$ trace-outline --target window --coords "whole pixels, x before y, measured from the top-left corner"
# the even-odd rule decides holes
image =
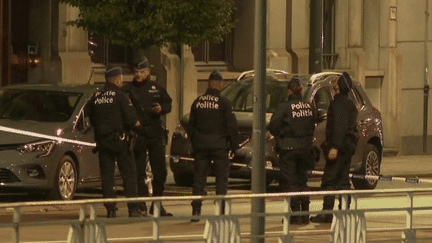
[[[332,96],[330,91],[330,87],[326,86],[324,87],[322,87],[317,90],[314,96],[314,102],[317,110],[320,111],[320,110],[325,111],[326,114],[328,110],[328,108],[332,99]]]
[[[225,38],[224,42],[220,43],[212,43],[208,41],[204,41],[200,43],[197,47],[192,47],[192,52],[194,55],[195,61],[197,65],[206,66],[208,65],[213,66],[226,66],[232,62],[231,52],[232,54],[231,47],[231,35],[230,37]]]
[[[88,37],[88,51],[90,56],[93,63],[99,63],[103,64],[114,63],[127,63],[131,55],[131,51],[128,47],[117,45],[112,44],[105,38],[89,32]]]
[[[354,85],[352,90],[353,91],[349,93],[349,98],[353,101],[356,106],[358,110],[362,109],[365,104],[365,102],[360,94],[357,89],[355,85]]]

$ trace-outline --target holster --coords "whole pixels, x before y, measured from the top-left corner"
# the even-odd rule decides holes
[[[129,131],[127,135],[128,147],[130,152],[133,152],[135,148],[136,144],[137,138],[138,135],[133,131]]]

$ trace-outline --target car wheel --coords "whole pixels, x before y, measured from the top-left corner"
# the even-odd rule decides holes
[[[58,165],[55,176],[54,180],[53,189],[48,193],[48,198],[52,200],[69,200],[73,199],[76,190],[77,184],[77,172],[75,163],[70,156],[63,156]]]
[[[191,187],[193,184],[193,174],[189,173],[173,173],[174,177],[174,182],[175,180],[176,185],[180,186]]]
[[[374,145],[370,144],[366,144],[364,151],[362,167],[355,174],[378,176],[380,173],[381,158],[378,149]],[[355,189],[373,189],[377,186],[378,180],[372,179],[353,179],[352,182]]]

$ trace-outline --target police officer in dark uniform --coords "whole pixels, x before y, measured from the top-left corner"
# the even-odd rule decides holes
[[[209,75],[209,87],[205,93],[197,98],[192,104],[188,129],[188,133],[191,139],[195,159],[194,164],[194,172],[193,195],[206,195],[205,189],[208,169],[209,169],[213,160],[214,172],[216,176],[216,195],[227,195],[229,168],[230,168],[228,154],[230,149],[233,153],[239,148],[237,122],[236,118],[228,101],[219,94],[223,87],[223,79],[221,73],[216,70]],[[194,200],[192,203],[192,215],[197,216],[201,214],[202,200]],[[199,218],[194,218],[191,222],[198,222]]]
[[[281,176],[280,183],[281,190],[285,192],[302,191],[308,190],[307,181],[307,171],[313,167],[314,159],[312,152],[313,146],[313,138],[315,127],[315,123],[317,120],[317,114],[312,104],[304,100],[302,96],[302,87],[298,77],[294,76],[288,83],[288,101],[280,104],[274,113],[270,121],[268,128],[271,134],[276,138],[280,161]],[[309,211],[309,197],[295,197],[291,199],[291,207],[292,211]],[[309,224],[309,215],[304,216],[293,216],[289,219],[292,224]]]
[[[148,60],[145,56],[140,56],[132,62],[132,69],[134,76],[133,82],[126,84],[122,89],[129,94],[138,114],[141,126],[137,131],[138,136],[136,146],[134,152],[137,170],[138,196],[149,196],[148,188],[145,182],[146,178],[147,154],[148,153],[150,163],[153,175],[153,179],[152,183],[154,196],[164,196],[164,187],[167,176],[167,169],[165,155],[166,135],[162,125],[161,116],[170,112],[171,108],[172,100],[164,88],[156,82],[150,80],[150,64]],[[162,206],[161,211],[161,216],[173,216],[168,212]],[[147,208],[145,204],[141,204],[140,210],[145,216],[147,213]],[[153,203],[150,208],[149,213],[153,215]]]
[[[350,170],[351,159],[355,152],[357,143],[357,134],[356,123],[358,112],[356,107],[352,100],[347,96],[353,86],[351,78],[348,73],[344,72],[343,73],[333,87],[336,94],[333,101],[331,101],[328,111],[328,117],[326,129],[326,140],[322,146],[324,152],[326,156],[326,163],[322,180],[321,188],[324,190],[345,190],[350,188],[349,170]],[[328,223],[332,222],[333,214],[320,214],[311,218],[311,222]],[[324,196],[323,210],[333,210],[335,198],[334,196]]]
[[[128,132],[135,127],[139,127],[140,125],[135,109],[125,93],[120,90],[123,84],[122,68],[110,65],[108,65],[105,74],[106,82],[105,86],[94,94],[86,107],[91,123],[94,128],[95,139],[99,158],[100,172],[102,179],[102,189],[104,198],[115,198],[116,196],[113,192],[113,188],[115,181],[115,162],[117,162],[123,180],[124,192],[127,197],[137,197],[136,174],[134,159],[128,143],[129,139]],[[139,205],[136,203],[128,203],[129,217],[138,217],[142,215],[138,210]],[[105,203],[108,218],[115,218],[117,209],[115,203]]]

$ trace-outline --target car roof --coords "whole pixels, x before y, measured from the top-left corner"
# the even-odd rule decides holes
[[[293,76],[298,76],[305,86],[306,85],[316,84],[325,80],[330,77],[338,77],[343,74],[340,72],[321,72],[314,74],[299,74],[289,73],[283,70],[267,69],[266,72],[267,77],[267,81],[271,80],[272,81],[277,81],[286,82],[290,80]],[[255,73],[253,69],[248,71],[244,72],[237,77],[237,82],[252,81]]]

